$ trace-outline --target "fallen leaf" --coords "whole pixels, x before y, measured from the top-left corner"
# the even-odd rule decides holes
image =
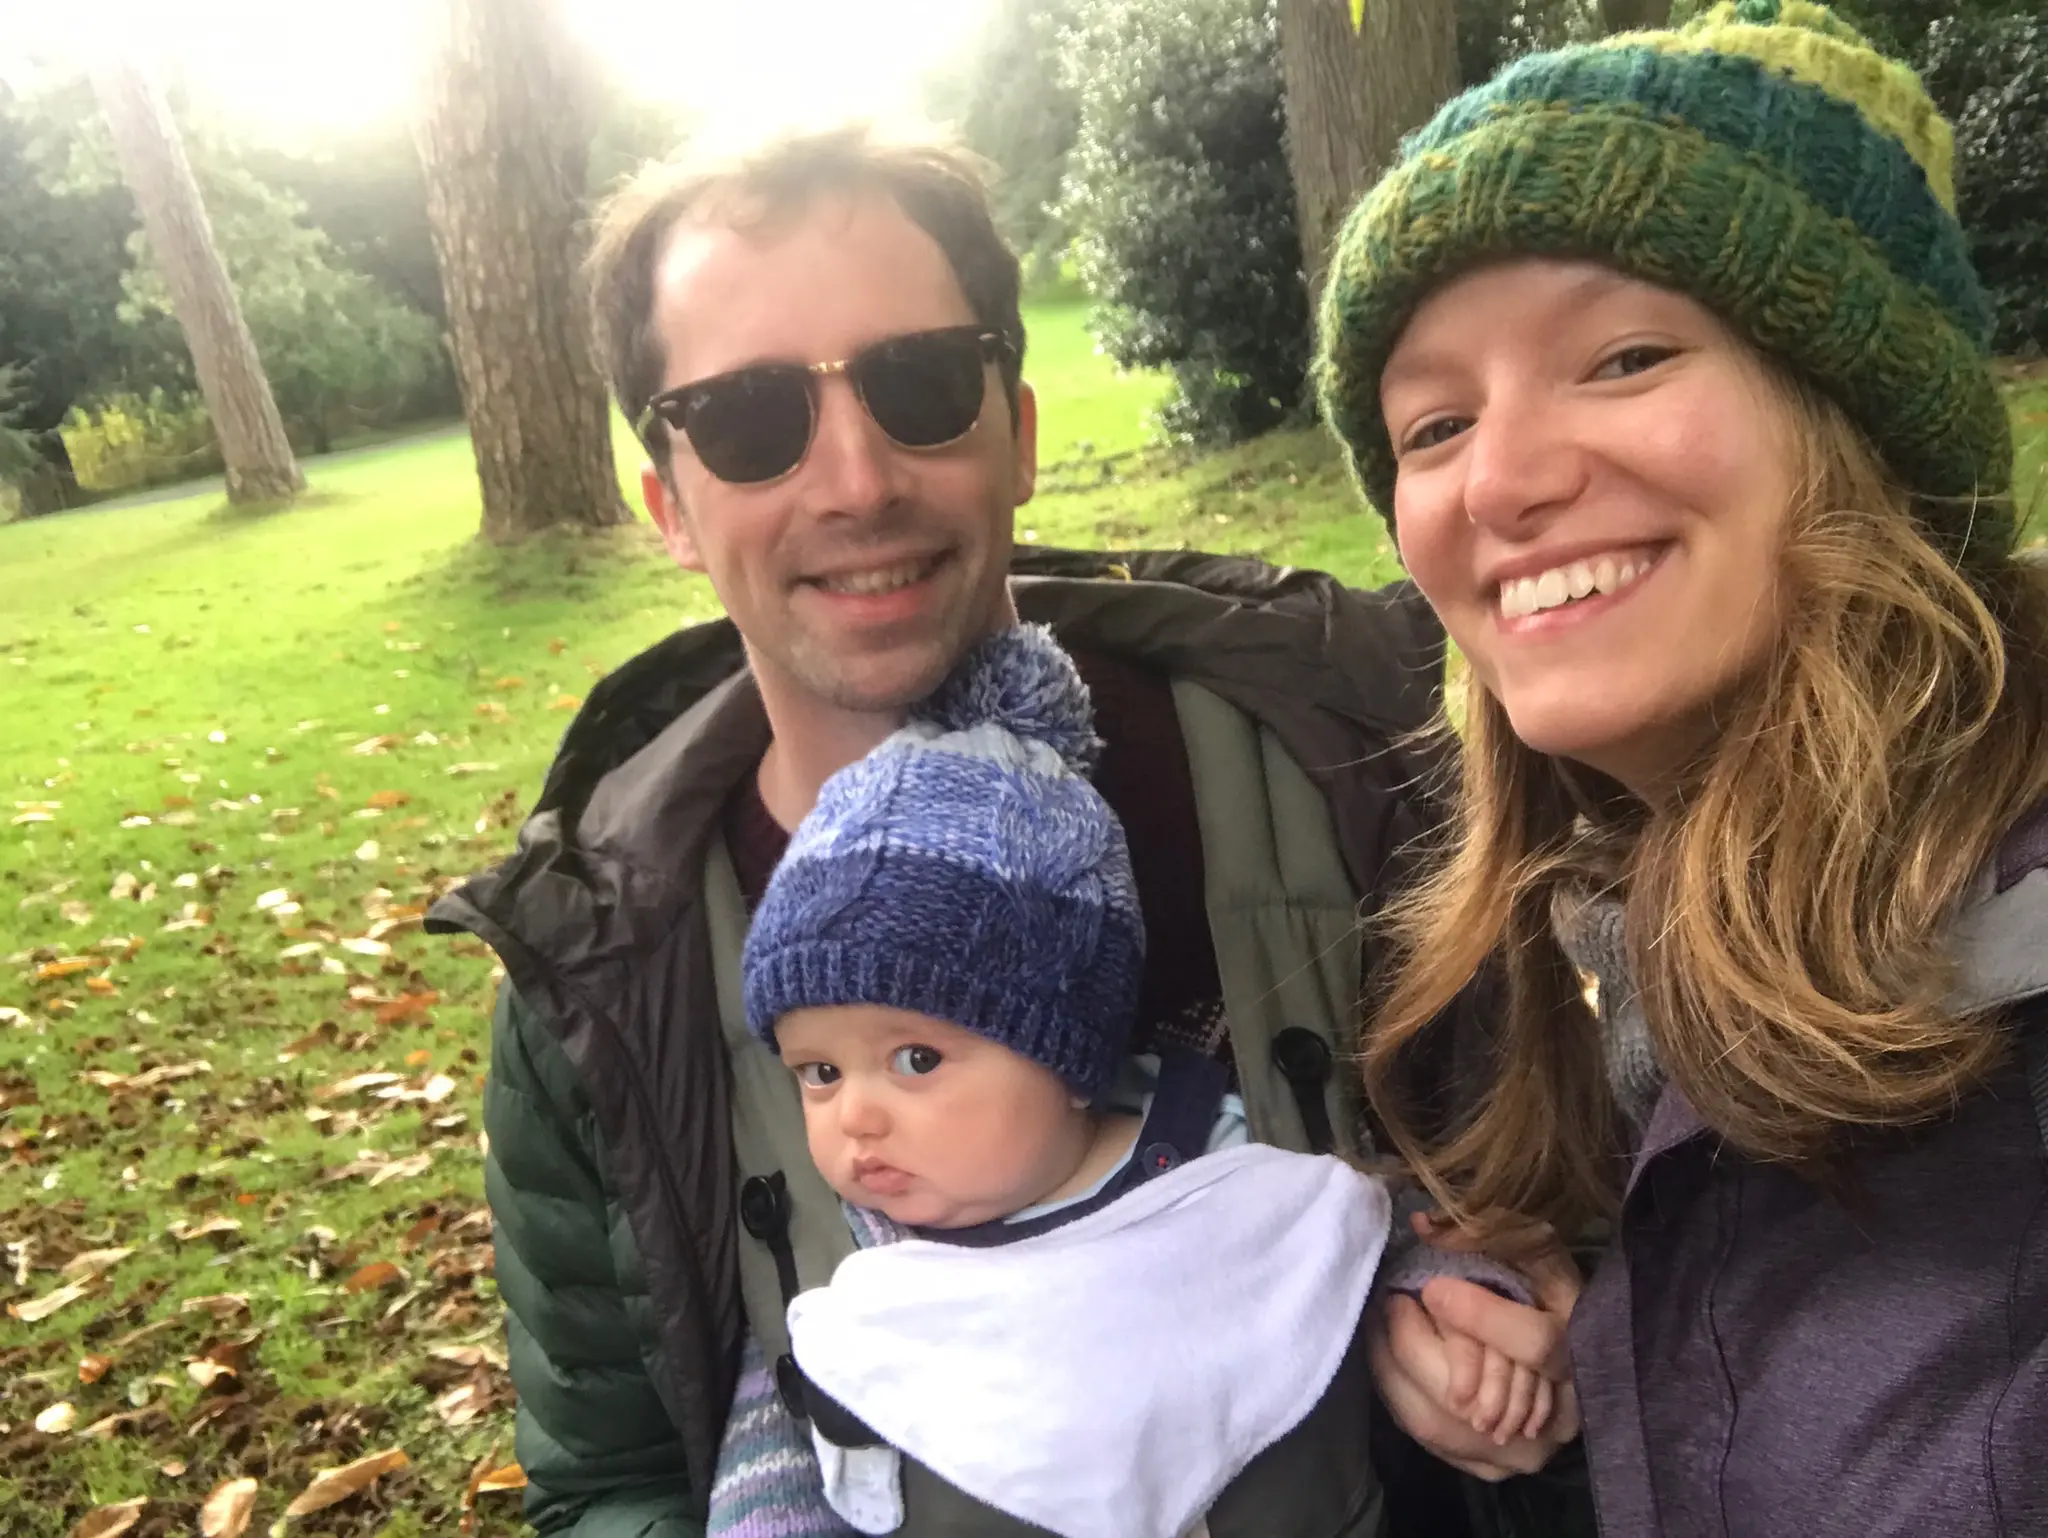
[[[103,1274],[134,1253],[132,1246],[88,1251],[76,1255],[63,1266],[60,1275],[69,1280],[94,1277]]]
[[[83,1384],[97,1383],[114,1365],[112,1356],[89,1354],[81,1357],[78,1366],[78,1379]]]
[[[557,696],[550,701],[546,708],[551,711],[572,711],[580,708],[582,702],[580,697],[564,693]]]
[[[325,942],[316,940],[296,943],[281,950],[278,954],[279,961],[291,961],[322,953],[325,948]]]
[[[476,1486],[478,1493],[488,1493],[523,1490],[527,1485],[527,1479],[521,1465],[515,1462],[504,1466],[486,1475]]]
[[[445,772],[451,776],[466,776],[494,772],[500,767],[495,762],[464,762],[450,765]]]
[[[412,1178],[425,1174],[432,1165],[432,1151],[422,1151],[410,1157],[385,1164],[370,1177],[369,1186],[375,1187],[394,1180]]]
[[[128,1501],[100,1507],[89,1513],[70,1530],[69,1538],[114,1538],[127,1532],[136,1525],[148,1503],[148,1497],[138,1497]]]
[[[175,1479],[183,1477],[188,1470],[187,1464],[181,1460],[173,1459],[159,1465],[159,1472],[166,1477]]]
[[[34,981],[56,980],[90,970],[103,964],[101,958],[86,956],[70,956],[44,964],[34,974]]]
[[[60,916],[75,925],[84,925],[91,922],[94,910],[89,904],[78,900],[68,900],[60,905]]]
[[[70,1431],[76,1423],[77,1413],[75,1405],[69,1401],[58,1401],[45,1408],[34,1419],[35,1430],[51,1436]]]
[[[202,1538],[241,1538],[248,1525],[259,1489],[258,1480],[247,1476],[222,1482],[217,1486],[202,1505],[199,1521]]]
[[[405,739],[401,736],[386,734],[370,738],[358,743],[349,750],[351,754],[357,756],[372,756],[388,753],[391,749],[404,743]]]
[[[359,1493],[385,1474],[408,1467],[410,1460],[402,1449],[393,1448],[382,1452],[371,1454],[339,1468],[320,1471],[286,1509],[285,1517],[294,1518],[323,1509]]]
[[[338,1028],[333,1021],[323,1021],[319,1026],[305,1036],[288,1044],[277,1053],[278,1062],[288,1062],[320,1046],[332,1043],[338,1035]]]
[[[408,1067],[421,1067],[426,1065],[431,1061],[432,1053],[425,1049],[419,1049],[407,1054],[405,1061]],[[379,1023],[387,1023],[380,1019]]]
[[[435,1074],[429,1078],[420,1091],[420,1097],[426,1104],[437,1104],[453,1093],[457,1087],[456,1081],[450,1076],[443,1074]]]
[[[354,858],[360,863],[373,863],[381,856],[381,846],[376,840],[365,840],[354,852]]]
[[[31,811],[18,814],[11,819],[12,825],[20,826],[49,823],[55,821],[51,813],[43,811]]]
[[[242,1226],[239,1220],[219,1215],[211,1215],[196,1224],[189,1225],[181,1220],[173,1222],[168,1229],[173,1238],[182,1244],[204,1237],[238,1232]]]
[[[389,1071],[372,1071],[358,1074],[330,1085],[315,1088],[312,1092],[314,1098],[324,1100],[353,1094],[402,1081],[404,1075]]]
[[[371,957],[380,957],[390,956],[392,949],[385,941],[350,937],[340,940],[340,948],[353,954]]]
[[[91,1290],[91,1281],[85,1281],[64,1286],[26,1304],[9,1303],[6,1310],[11,1317],[25,1323],[35,1323],[49,1317],[70,1304],[88,1295]]]
[[[409,794],[401,790],[388,789],[375,792],[369,798],[365,805],[381,809],[389,809],[408,805],[410,800]]]
[[[344,1292],[354,1294],[384,1289],[403,1284],[406,1274],[395,1263],[388,1261],[376,1261],[362,1267],[340,1284]]]
[[[559,656],[567,649],[567,641],[559,636],[549,639],[548,648],[551,654]]]
[[[438,992],[431,990],[418,993],[405,993],[379,1006],[374,1017],[379,1025],[390,1025],[422,1015],[438,1001]]]
[[[182,1314],[205,1312],[219,1322],[225,1322],[249,1311],[249,1296],[242,1294],[225,1293],[185,1299],[179,1308]]]
[[[210,1390],[222,1385],[222,1380],[227,1380],[224,1389],[231,1392],[238,1386],[239,1372],[234,1366],[207,1358],[198,1358],[187,1362],[187,1374],[196,1385],[203,1390]]]
[[[268,890],[257,897],[254,906],[256,911],[270,911],[287,903],[290,899],[289,889],[279,888]]]
[[[497,679],[492,687],[500,691],[505,691],[523,688],[526,680],[521,676],[515,675],[507,675]]]
[[[105,1440],[132,1426],[162,1418],[164,1412],[160,1406],[150,1405],[108,1415],[88,1426],[78,1434],[82,1437]]]
[[[117,987],[111,980],[104,976],[95,976],[87,979],[86,984],[87,990],[95,995],[104,996],[111,995],[117,992]]]
[[[488,1380],[479,1377],[470,1379],[438,1397],[434,1402],[434,1409],[446,1426],[456,1427],[472,1423],[490,1407],[491,1392]]]
[[[422,915],[417,912],[404,912],[394,909],[389,915],[374,922],[364,938],[375,941],[384,939],[390,934],[415,930],[423,927]]]

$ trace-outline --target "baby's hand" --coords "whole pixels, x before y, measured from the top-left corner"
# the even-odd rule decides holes
[[[1555,1391],[1549,1379],[1468,1335],[1447,1328],[1440,1331],[1449,1370],[1443,1407],[1501,1448],[1521,1438],[1538,1439],[1550,1421],[1555,1405]]]

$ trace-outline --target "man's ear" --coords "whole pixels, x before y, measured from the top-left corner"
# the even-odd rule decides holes
[[[672,558],[684,570],[702,573],[705,569],[698,547],[670,480],[650,461],[642,466],[641,486],[644,503]]]
[[[1034,494],[1038,464],[1037,451],[1037,423],[1035,393],[1029,383],[1019,380],[1015,429],[1013,434],[1015,454],[1015,486],[1014,505],[1021,506],[1028,502]]]

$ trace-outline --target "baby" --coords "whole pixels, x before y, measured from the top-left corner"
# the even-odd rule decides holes
[[[984,642],[901,732],[827,782],[756,912],[743,960],[747,1023],[798,1078],[811,1156],[870,1243],[789,1307],[789,1332],[829,1505],[860,1532],[887,1533],[902,1523],[899,1452],[982,1503],[1066,1538],[1173,1538],[1201,1530],[1204,1514],[1251,1460],[1307,1421],[1355,1353],[1361,1315],[1390,1235],[1386,1185],[1333,1158],[1301,1155],[1254,1143],[1221,1064],[1187,1051],[1128,1057],[1143,967],[1144,934],[1122,827],[1085,775],[1097,748],[1084,685],[1046,630],[1018,627]]]

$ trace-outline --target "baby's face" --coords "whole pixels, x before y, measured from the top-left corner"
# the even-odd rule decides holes
[[[951,1023],[886,1007],[855,1005],[793,1011],[778,1023],[777,1047],[801,1086],[810,1153],[820,1172],[844,1199],[910,1226],[952,1228],[988,1222],[1034,1204],[1068,1179],[1086,1155],[1092,1131],[1089,1115],[1057,1076],[1031,1060]]]

